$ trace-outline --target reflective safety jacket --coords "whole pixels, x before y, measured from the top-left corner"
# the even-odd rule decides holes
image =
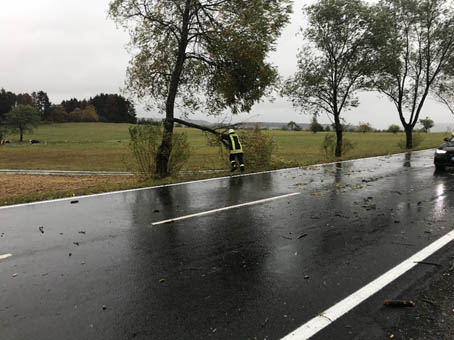
[[[221,135],[223,136],[221,137],[229,143],[230,153],[230,154],[234,154],[243,153],[243,150],[238,134],[234,133],[226,135]]]

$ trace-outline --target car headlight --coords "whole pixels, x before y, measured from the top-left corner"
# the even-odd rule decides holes
[[[436,154],[445,154],[448,152],[446,150],[438,149],[436,150]]]

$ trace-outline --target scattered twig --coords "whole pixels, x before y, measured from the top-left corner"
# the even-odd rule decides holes
[[[409,300],[385,300],[384,303],[385,306],[392,307],[415,307],[415,303],[413,301]]]
[[[440,264],[431,262],[423,261],[415,261],[414,263],[420,264],[431,265],[439,267],[441,266]]]
[[[267,317],[264,322],[262,324],[262,328],[264,328],[268,322],[269,320]]]

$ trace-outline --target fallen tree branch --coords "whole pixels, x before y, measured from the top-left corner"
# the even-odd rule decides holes
[[[213,129],[205,126],[203,126],[193,123],[188,122],[177,118],[173,118],[172,121],[176,123],[201,130],[207,132],[211,133],[217,136],[218,137],[220,137],[224,134]],[[236,127],[239,124],[232,124],[234,125],[224,126],[218,127],[218,129],[222,129],[226,130],[230,128]],[[220,138],[219,138],[222,143],[228,148],[229,148],[229,144],[224,139]]]
[[[177,123],[190,127],[198,129],[204,131],[209,132],[218,136],[220,136],[223,134],[221,133],[208,127],[188,122],[182,120],[177,118],[173,118],[173,120],[176,124]]]

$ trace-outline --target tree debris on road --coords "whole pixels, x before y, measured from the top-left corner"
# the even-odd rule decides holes
[[[420,264],[431,265],[439,267],[441,266],[440,264],[431,262],[423,261],[417,261],[414,263]]]
[[[413,301],[409,300],[385,300],[384,303],[385,306],[392,307],[415,307],[416,305]]]

